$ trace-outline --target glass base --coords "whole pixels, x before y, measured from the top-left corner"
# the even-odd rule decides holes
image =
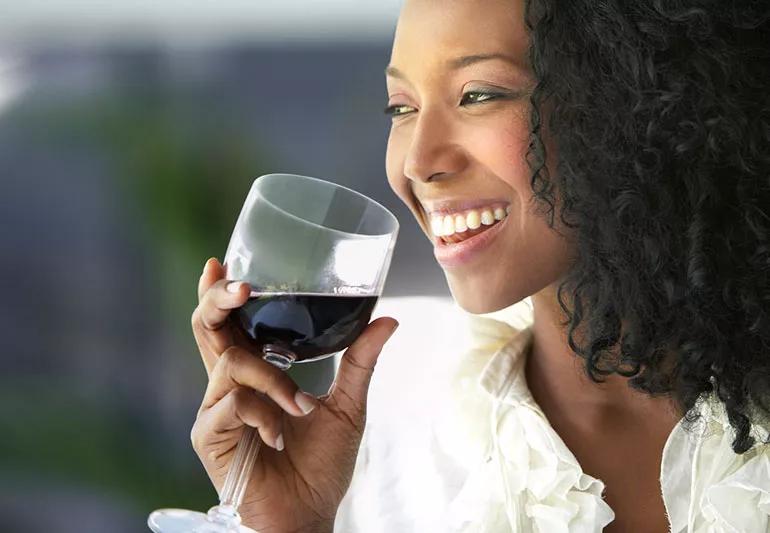
[[[256,531],[245,526],[236,524],[230,525],[222,525],[212,522],[208,514],[199,512],[180,509],[160,509],[151,513],[148,519],[148,525],[153,532],[158,533],[257,533]]]
[[[280,369],[285,371],[293,364],[296,358],[293,353],[279,346],[272,344],[265,344],[262,349],[263,351],[263,359]]]

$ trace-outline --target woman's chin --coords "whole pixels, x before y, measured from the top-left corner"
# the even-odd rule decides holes
[[[486,306],[482,305],[472,304],[474,305],[467,305],[460,301],[456,300],[459,306],[465,311],[472,314],[485,314],[494,311],[494,309],[491,309]]]
[[[477,289],[462,281],[458,282],[454,282],[448,277],[448,285],[453,298],[458,305],[465,311],[472,314],[485,314],[500,310],[510,305],[514,300],[507,298],[504,291],[495,291],[488,288],[481,287]]]

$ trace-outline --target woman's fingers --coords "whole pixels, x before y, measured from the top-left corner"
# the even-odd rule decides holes
[[[216,258],[212,257],[206,261],[198,285],[198,300],[201,301],[205,293],[213,283],[224,277],[224,268]]]
[[[294,416],[303,416],[311,411],[317,404],[317,400],[311,396],[301,391],[286,373],[243,348],[236,346],[230,346],[218,360],[210,376],[209,384],[202,403],[202,408],[207,409],[219,401],[235,387],[240,386],[248,387],[266,395],[288,413]]]
[[[232,328],[226,327],[226,320],[232,309],[239,307],[247,301],[249,292],[248,284],[240,282],[229,282],[225,280],[218,280],[209,287],[199,304],[193,312],[191,319],[193,332],[208,372],[210,373],[217,359],[226,348],[234,344],[234,332]],[[229,292],[227,288],[231,283],[235,283],[236,293]]]
[[[335,380],[330,389],[329,397],[335,405],[363,430],[366,403],[369,386],[376,362],[384,345],[388,341],[399,325],[395,319],[391,318],[381,317],[369,324],[365,330],[345,352],[341,359]]]
[[[232,309],[238,307],[247,301],[249,292],[247,283],[238,283],[232,284],[224,279],[225,269],[216,258],[211,258],[206,263],[198,285],[199,304],[193,312],[191,318],[193,333],[207,372],[210,375],[220,354],[228,347],[234,344],[234,332],[229,328],[223,327],[228,316]],[[228,285],[237,289],[234,293],[227,290]]]
[[[191,320],[194,336],[208,375],[211,373],[218,357],[219,353],[232,343],[229,335],[222,331],[210,332],[204,327],[201,315],[200,302],[211,286],[225,276],[224,268],[216,258],[212,257],[206,261],[198,283],[197,289],[199,304],[192,313]]]
[[[248,283],[236,281],[229,281],[224,279],[220,279],[211,285],[206,291],[199,303],[198,308],[200,309],[199,316],[200,323],[207,331],[216,331],[224,325],[232,309],[242,306],[248,299],[250,291]]]
[[[256,428],[263,442],[280,451],[283,449],[282,426],[282,412],[277,406],[262,398],[254,390],[240,386],[232,389],[220,400],[207,409],[202,409],[199,416],[194,425],[191,435],[194,447],[197,451],[205,448],[206,443],[204,439],[210,440],[220,434],[235,430],[245,425]]]

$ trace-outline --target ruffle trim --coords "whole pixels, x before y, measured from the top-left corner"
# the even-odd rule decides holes
[[[508,314],[506,322],[484,317],[475,317],[470,322],[474,344],[467,350],[454,375],[450,393],[452,419],[438,423],[439,441],[447,444],[447,451],[471,473],[450,504],[447,512],[446,531],[482,533],[501,532],[598,533],[614,519],[614,513],[603,499],[604,483],[582,471],[576,459],[550,425],[524,383],[523,354],[531,341],[527,307]]]
[[[767,431],[757,425],[752,432],[758,443],[744,454],[735,454],[731,447],[734,431],[729,423],[724,404],[710,394],[700,399],[697,406],[702,416],[689,432],[680,425],[675,427],[664,448],[661,481],[663,495],[673,532],[718,533],[770,532],[770,445],[763,443],[767,438]]]
[[[437,422],[438,439],[450,454],[471,473],[448,507],[446,531],[468,533],[519,532],[598,533],[615,518],[614,512],[603,499],[604,482],[583,472],[575,457],[551,426],[531,395],[525,381],[523,356],[531,341],[531,305],[521,302],[495,317],[474,315],[469,322],[471,343],[454,372],[447,396],[450,403],[449,416]],[[661,474],[662,494],[673,533],[770,532],[770,445],[758,444],[744,455],[735,454],[731,448],[733,433],[722,403],[711,397],[703,397],[696,407],[703,415],[699,426],[688,432],[678,423],[668,438],[663,452]],[[760,444],[767,439],[768,431],[755,426],[754,435]]]

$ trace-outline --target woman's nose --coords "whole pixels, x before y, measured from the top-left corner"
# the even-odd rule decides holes
[[[452,139],[452,127],[436,112],[431,113],[424,110],[416,122],[404,163],[404,174],[409,180],[424,182],[432,181],[441,175],[451,175],[461,171],[466,163],[461,146]]]

